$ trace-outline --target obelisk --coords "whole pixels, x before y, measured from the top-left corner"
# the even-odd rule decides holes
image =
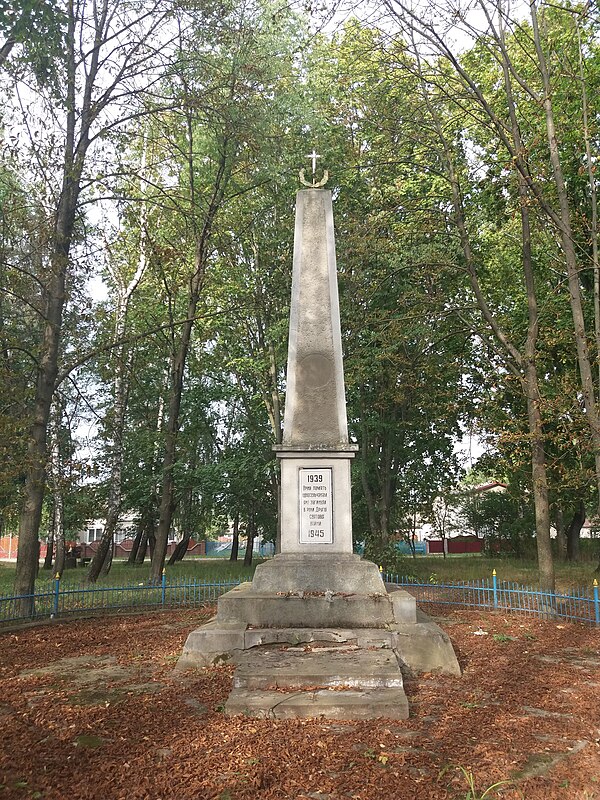
[[[415,672],[437,670],[461,674],[449,638],[430,621],[417,620],[415,599],[403,589],[387,592],[376,565],[353,554],[350,467],[357,448],[348,441],[331,191],[323,189],[328,173],[318,183],[315,176],[317,154],[312,151],[313,179],[309,184],[299,173],[305,188],[297,192],[286,397],[283,443],[275,447],[281,468],[281,551],[273,558],[257,566],[252,583],[244,583],[219,596],[217,616],[189,634],[177,666],[181,669],[211,664],[234,657],[243,669],[227,702],[226,713],[248,713],[252,716],[322,716],[349,718],[383,716],[408,717],[398,658]],[[285,659],[285,648],[272,651],[269,646],[312,642],[345,643],[351,648],[347,663],[356,663],[355,647],[365,651],[364,658],[374,658],[357,677],[355,666],[347,682],[366,691],[360,698],[354,691],[310,691],[310,697],[298,689],[298,669],[314,685],[339,688],[346,665],[330,660],[326,649],[317,648],[315,658],[300,668],[297,652],[290,663],[273,665],[269,659]],[[244,689],[247,674],[252,674],[253,686],[265,688],[265,692]],[[260,662],[244,661],[245,651],[256,651]],[[373,686],[373,669],[379,670],[381,694]],[[291,695],[270,691],[274,685],[287,688]],[[335,657],[344,662],[343,649]]]
[[[281,467],[281,553],[256,570],[253,586],[256,591],[320,591],[386,594],[377,567],[353,554],[351,498],[351,463],[358,445],[349,443],[346,410],[332,200],[331,192],[317,184],[313,177],[313,185],[297,192],[283,443],[275,448]],[[317,155],[313,150],[313,176]]]

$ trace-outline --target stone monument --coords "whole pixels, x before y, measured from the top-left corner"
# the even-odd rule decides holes
[[[297,193],[286,395],[283,442],[274,448],[281,465],[281,553],[257,567],[252,583],[243,584],[219,598],[217,617],[188,636],[178,668],[206,665],[232,657],[239,663],[226,712],[276,716],[327,716],[341,718],[384,716],[404,718],[409,714],[398,659],[410,671],[437,669],[455,674],[460,671],[449,638],[436,626],[417,612],[414,598],[404,590],[387,591],[377,566],[353,553],[350,470],[357,446],[348,441],[331,191],[322,188],[328,177],[315,181],[317,153],[311,153],[313,180],[308,184],[302,170],[299,177],[306,187]],[[299,645],[317,642],[319,647],[307,654]],[[303,686],[323,687],[311,693],[301,690]],[[286,701],[280,692],[283,687],[292,692]],[[271,696],[268,689],[274,685],[280,690]]]

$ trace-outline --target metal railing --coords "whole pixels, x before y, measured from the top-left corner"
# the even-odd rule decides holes
[[[419,582],[412,578],[388,574],[383,574],[384,580],[391,584],[404,587],[412,593],[418,603],[430,603],[532,614],[544,618],[557,618],[600,625],[600,605],[598,583],[595,579],[591,588],[581,587],[564,592],[549,592],[507,581],[498,581],[495,569],[491,581],[487,579],[463,582]]]
[[[54,618],[89,612],[103,612],[155,608],[188,608],[216,600],[220,595],[241,583],[245,578],[233,578],[225,580],[200,580],[188,578],[168,581],[164,573],[160,584],[153,585],[145,583],[123,586],[83,586],[63,585],[59,576],[33,595],[0,597],[0,625],[32,619]],[[492,579],[463,582],[420,582],[411,577],[383,574],[385,582],[408,589],[420,605],[430,603],[532,614],[544,618],[557,618],[600,625],[600,604],[598,583],[595,579],[591,589],[583,587],[564,592],[551,593],[507,581],[498,581],[494,570]]]
[[[63,585],[58,575],[47,586],[31,595],[0,597],[0,624],[36,619],[61,617],[89,612],[103,612],[155,608],[192,607],[215,600],[226,591],[240,584],[245,579],[210,580],[184,579],[168,581],[164,573],[160,584],[153,585],[144,583],[124,586],[83,586]]]

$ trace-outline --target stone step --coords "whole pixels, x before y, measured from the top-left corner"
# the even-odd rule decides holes
[[[325,689],[288,692],[267,691],[242,688],[234,688],[225,704],[225,713],[230,716],[241,714],[251,717],[275,719],[302,718],[320,718],[344,720],[358,720],[383,718],[400,720],[409,718],[408,702],[403,688],[382,688],[355,690],[343,690]]]
[[[363,650],[342,645],[336,646],[326,646],[275,648],[261,647],[246,651],[236,659],[237,665],[234,676],[234,688],[265,690],[310,687],[317,689],[333,687],[346,687],[354,689],[394,688],[403,689],[402,675],[394,652],[390,650]]]

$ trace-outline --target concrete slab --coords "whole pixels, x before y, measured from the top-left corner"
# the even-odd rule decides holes
[[[428,672],[439,672],[445,674],[458,676],[462,675],[450,638],[439,626],[429,620],[412,625],[408,624],[395,626],[392,638],[392,646],[403,663],[412,674],[416,674]]]
[[[414,597],[405,590],[400,589],[393,592],[389,593],[389,597],[392,603],[394,618],[395,622],[400,624],[409,623],[414,623],[417,621],[416,610],[416,601]]]
[[[366,649],[371,647],[380,648],[392,648],[392,632],[386,629],[377,629],[365,628],[361,629],[343,628],[254,628],[248,627],[245,633],[245,649],[258,646],[281,643],[290,645],[309,644],[314,642],[329,643],[344,643]]]
[[[325,592],[300,593],[284,592],[257,592],[252,583],[244,583],[221,596],[218,602],[218,620],[225,622],[241,622],[258,627],[334,628],[338,627],[357,628],[364,627],[373,628],[384,627],[394,622],[394,607],[387,593],[366,595]]]
[[[389,688],[378,688],[361,690],[345,690],[325,689],[313,691],[284,692],[270,691],[258,692],[246,689],[234,689],[230,695],[225,707],[225,714],[230,715],[242,714],[252,717],[276,719],[297,718],[321,718],[343,720],[355,720],[383,718],[401,720],[409,718],[408,702],[403,689]]]
[[[319,642],[332,644],[341,643],[363,650],[393,650],[408,673],[438,672],[445,674],[460,676],[461,670],[449,636],[424,613],[418,610],[416,623],[391,624],[383,628],[319,627],[313,628],[291,627],[252,627],[240,622],[221,622],[218,617],[190,633],[177,666],[178,670],[203,667],[231,659],[246,651],[266,645],[284,644],[297,645]]]
[[[397,658],[392,650],[360,650],[355,646],[351,649],[343,647],[329,647],[307,650],[303,647],[297,648],[258,648],[236,656],[237,667],[234,676],[234,688],[261,690],[267,689],[311,687],[320,688],[332,687],[371,688],[402,688],[403,682]]]
[[[190,632],[176,666],[177,671],[198,667],[209,666],[221,660],[228,660],[234,652],[238,650],[243,651],[245,646],[245,633],[247,625],[240,621],[232,622],[222,621],[215,617],[204,625]]]
[[[253,589],[258,593],[297,592],[307,593],[315,591],[365,595],[376,594],[385,595],[387,592],[378,568],[375,564],[351,553],[341,553],[333,557],[320,553],[315,555],[304,553],[282,553],[257,566],[253,581]]]

